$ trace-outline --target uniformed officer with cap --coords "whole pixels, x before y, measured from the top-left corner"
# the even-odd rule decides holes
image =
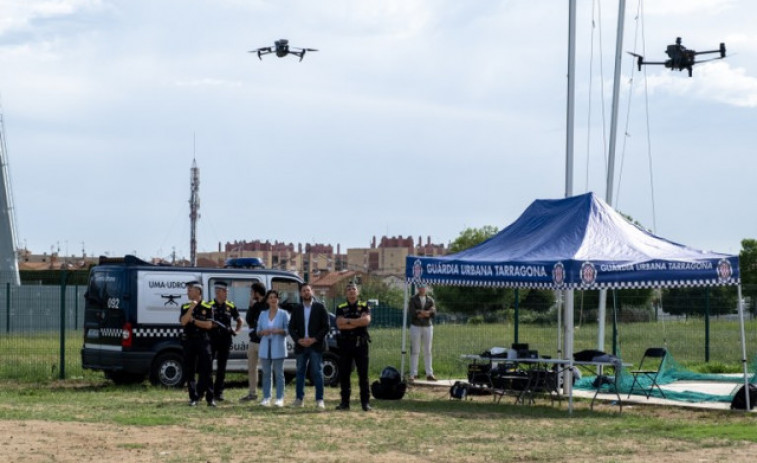
[[[351,380],[353,360],[358,373],[361,405],[364,411],[370,411],[370,394],[368,378],[369,352],[368,344],[371,340],[367,329],[371,321],[370,309],[366,302],[358,300],[359,292],[358,287],[353,281],[346,286],[346,293],[347,301],[337,306],[336,313],[336,323],[340,333],[337,340],[340,350],[339,371],[341,391],[341,401],[336,410],[349,410],[350,406]]]
[[[210,304],[212,308],[214,325],[210,333],[211,352],[213,357],[217,362],[215,382],[213,388],[215,401],[225,401],[223,394],[226,369],[233,338],[240,330],[243,322],[235,305],[232,301],[227,300],[227,283],[223,281],[218,281],[214,283],[215,298]],[[237,325],[232,328],[232,321]]]
[[[209,339],[209,331],[213,328],[212,315],[212,306],[202,300],[202,284],[196,280],[186,283],[188,302],[181,306],[180,322],[183,327],[182,342],[184,353],[184,369],[187,382],[190,401],[189,406],[195,406],[204,394],[209,407],[216,407],[213,394],[212,375],[212,360]],[[195,373],[199,373],[199,378],[195,381]]]

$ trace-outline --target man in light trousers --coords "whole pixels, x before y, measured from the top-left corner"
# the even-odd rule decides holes
[[[429,381],[438,381],[433,373],[432,356],[433,328],[432,320],[436,314],[436,308],[433,298],[426,294],[427,289],[425,284],[420,283],[417,287],[419,291],[411,298],[409,304],[411,345],[410,368],[410,382],[414,382],[418,375],[418,365],[421,347],[423,351],[426,378]]]

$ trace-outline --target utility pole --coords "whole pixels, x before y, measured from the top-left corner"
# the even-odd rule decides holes
[[[190,265],[194,267],[197,265],[196,256],[196,249],[197,245],[196,232],[197,221],[200,217],[199,212],[200,205],[199,194],[199,187],[200,179],[199,170],[196,161],[193,157],[193,160],[190,177],[190,197],[189,201],[190,207],[190,222],[191,226],[190,237]]]
[[[8,168],[8,158],[2,111],[0,106],[0,279],[4,283],[9,283],[15,286],[20,285],[20,279],[18,265],[18,258],[16,254],[16,233],[13,202],[11,185]]]

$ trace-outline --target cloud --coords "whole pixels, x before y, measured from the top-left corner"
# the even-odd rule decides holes
[[[10,32],[17,32],[31,28],[35,21],[63,17],[73,16],[83,11],[98,9],[102,6],[101,0],[55,0],[39,1],[17,0],[0,0],[0,11],[4,11],[0,22],[0,37]]]
[[[685,75],[680,76],[675,72],[666,70],[649,76],[647,81],[650,92],[658,91],[678,95],[692,95],[699,99],[713,101],[739,107],[757,107],[757,78],[747,75],[745,69],[731,67],[727,62],[720,61],[699,65],[694,68],[694,78],[685,77],[686,70],[681,72]]]
[[[176,86],[181,87],[242,87],[242,82],[236,81],[232,81],[220,79],[206,78],[197,79],[180,81],[175,82]]]

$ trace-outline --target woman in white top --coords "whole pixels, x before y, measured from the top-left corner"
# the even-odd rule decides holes
[[[284,379],[283,363],[287,355],[286,338],[288,333],[289,313],[279,308],[279,295],[277,290],[269,290],[266,294],[264,300],[269,308],[261,313],[258,320],[258,333],[261,338],[259,353],[259,362],[261,366],[263,375],[262,379],[263,395],[262,406],[271,406],[272,371],[275,375],[276,389],[276,399],[274,403],[278,408],[283,406],[285,380]]]

